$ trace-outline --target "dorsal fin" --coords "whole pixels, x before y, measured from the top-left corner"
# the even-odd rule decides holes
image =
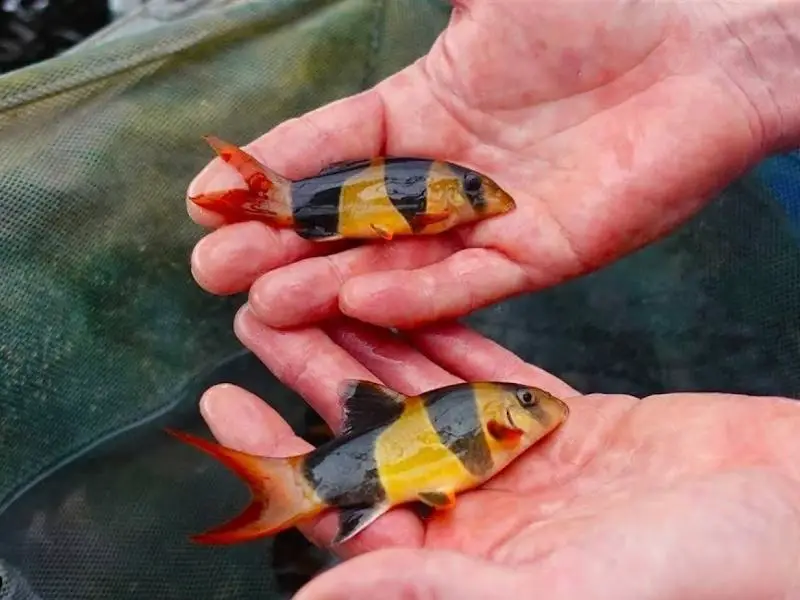
[[[393,421],[401,415],[404,408],[405,396],[389,388],[373,382],[364,380],[344,380],[339,394],[341,399],[343,412],[342,435],[368,430],[380,425]]]

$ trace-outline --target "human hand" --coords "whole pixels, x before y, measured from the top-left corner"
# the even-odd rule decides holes
[[[567,400],[571,417],[556,431],[480,488],[458,496],[455,508],[423,522],[407,508],[395,508],[338,549],[351,559],[314,579],[295,597],[299,600],[453,598],[531,597],[540,600],[594,599],[645,600],[800,598],[800,470],[794,457],[800,449],[800,405],[786,399],[718,394],[672,394],[638,399],[622,395],[580,394],[565,383],[514,356],[487,339],[459,325],[441,325],[406,333],[404,340],[366,324],[343,320],[318,328],[283,331],[265,327],[245,305],[234,322],[237,335],[284,384],[299,392],[336,432],[339,426],[338,383],[345,378],[375,379],[408,395],[462,380],[509,380],[541,387]],[[201,400],[201,410],[216,439],[227,446],[253,453],[285,456],[310,449],[266,403],[239,388],[226,385],[210,389]],[[300,528],[315,543],[326,545],[336,532],[336,516],[328,514]]]
[[[430,156],[463,163],[489,175],[514,196],[518,207],[512,213],[428,239],[408,239],[349,248],[342,244],[317,244],[255,222],[234,224],[210,233],[195,249],[191,265],[198,283],[214,294],[249,290],[251,309],[265,324],[281,328],[311,323],[340,313],[381,326],[408,327],[459,316],[512,295],[549,286],[599,267],[657,238],[694,213],[711,194],[768,152],[783,146],[798,129],[798,114],[791,104],[800,89],[797,52],[791,48],[791,27],[798,31],[796,3],[676,2],[655,3],[458,0],[451,22],[425,57],[370,90],[284,123],[246,147],[265,164],[291,178],[312,175],[328,163],[383,153]],[[189,196],[244,184],[231,168],[216,158],[190,185]],[[212,228],[221,225],[220,218],[188,203],[193,219]]]

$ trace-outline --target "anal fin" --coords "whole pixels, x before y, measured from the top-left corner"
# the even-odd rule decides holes
[[[382,226],[374,224],[370,224],[370,226],[375,233],[381,238],[387,241],[392,240],[394,236],[392,232],[388,229]]]
[[[449,491],[430,491],[426,492],[420,492],[418,495],[420,501],[437,510],[448,510],[454,508],[456,501],[454,492]]]
[[[351,507],[347,507],[340,509],[339,520],[339,531],[333,539],[331,543],[334,545],[341,544],[349,540],[362,531],[374,521],[390,509],[389,504],[376,504],[378,505]]]

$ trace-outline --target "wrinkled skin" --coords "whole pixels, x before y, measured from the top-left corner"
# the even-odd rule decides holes
[[[795,99],[800,92],[800,39],[788,39],[787,29],[800,30],[797,2],[622,2],[587,0],[474,0],[458,2],[450,24],[425,57],[368,91],[284,123],[246,147],[264,163],[292,178],[314,174],[327,163],[382,153],[431,156],[463,163],[487,174],[516,197],[517,211],[431,239],[405,240],[350,249],[338,244],[324,247],[256,223],[237,224],[212,233],[198,244],[191,263],[198,283],[213,293],[249,291],[251,308],[264,323],[277,328],[310,323],[340,313],[381,326],[409,327],[454,317],[515,294],[548,286],[594,269],[664,234],[697,210],[709,196],[766,153],[798,140],[800,118]],[[237,174],[217,158],[189,185],[191,195],[244,184]],[[219,217],[189,205],[195,220],[215,228]]]
[[[787,399],[711,394],[674,394],[643,399],[595,394],[584,395],[459,325],[430,325],[521,292],[534,290],[592,270],[664,234],[696,211],[714,191],[769,152],[797,142],[798,114],[791,101],[799,92],[797,2],[593,2],[475,0],[458,2],[450,25],[425,57],[369,91],[284,123],[246,147],[263,161],[291,178],[309,175],[331,162],[380,153],[435,156],[476,167],[513,193],[520,208],[513,213],[439,237],[354,247],[320,245],[254,222],[223,226],[218,216],[188,205],[192,219],[215,230],[198,243],[192,258],[193,275],[204,289],[220,294],[249,290],[249,302],[235,320],[236,335],[286,384],[297,391],[336,429],[340,412],[334,393],[343,377],[376,379],[409,394],[460,380],[507,379],[537,385],[567,398],[572,412],[565,426],[481,489],[459,497],[455,510],[425,523],[407,509],[394,510],[340,549],[350,560],[309,583],[298,598],[497,598],[653,600],[739,600],[800,598],[800,468],[796,466],[800,406]],[[246,451],[276,455],[309,449],[264,402],[237,388],[222,385],[207,392],[200,406],[218,440]],[[241,184],[236,174],[216,159],[190,184],[190,194]],[[332,537],[336,523],[329,516],[302,528],[305,534],[322,545]],[[416,327],[402,342],[369,325]]]
[[[407,508],[396,508],[337,550],[351,559],[316,578],[297,595],[298,600],[334,599],[529,598],[539,600],[607,599],[622,600],[755,600],[800,598],[800,435],[800,404],[789,399],[713,394],[674,394],[644,398],[597,394],[583,395],[474,332],[457,325],[440,325],[415,331],[406,343],[363,323],[341,322],[326,328],[330,338],[317,328],[287,332],[264,327],[245,306],[234,323],[237,334],[283,382],[300,392],[336,431],[340,421],[335,386],[345,376],[378,380],[409,394],[462,380],[493,379],[517,381],[538,386],[567,399],[571,412],[566,424],[485,485],[458,497],[455,509],[423,522]],[[240,388],[226,385],[210,389],[201,401],[201,409],[216,439],[237,449],[269,455],[288,455],[310,449],[268,405]],[[314,542],[326,545],[336,531],[335,515],[328,514],[300,529]]]

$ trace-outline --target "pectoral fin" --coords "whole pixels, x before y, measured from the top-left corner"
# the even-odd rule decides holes
[[[339,517],[339,531],[332,541],[332,545],[344,543],[359,533],[390,508],[388,504],[379,504],[371,506],[346,508],[341,509]]]
[[[377,235],[381,238],[388,241],[393,238],[393,233],[389,230],[382,226],[374,224],[370,224],[370,226]]]
[[[456,500],[454,492],[448,491],[430,491],[428,492],[422,492],[418,494],[419,500],[432,508],[439,510],[448,510],[454,508]]]
[[[518,443],[523,433],[523,430],[513,426],[508,425],[496,420],[490,420],[487,426],[489,434],[497,440],[506,443],[513,444]]]
[[[429,225],[441,222],[446,220],[451,216],[451,212],[448,210],[444,210],[446,211],[417,214],[413,219],[413,230],[416,232],[420,231],[425,227]]]

